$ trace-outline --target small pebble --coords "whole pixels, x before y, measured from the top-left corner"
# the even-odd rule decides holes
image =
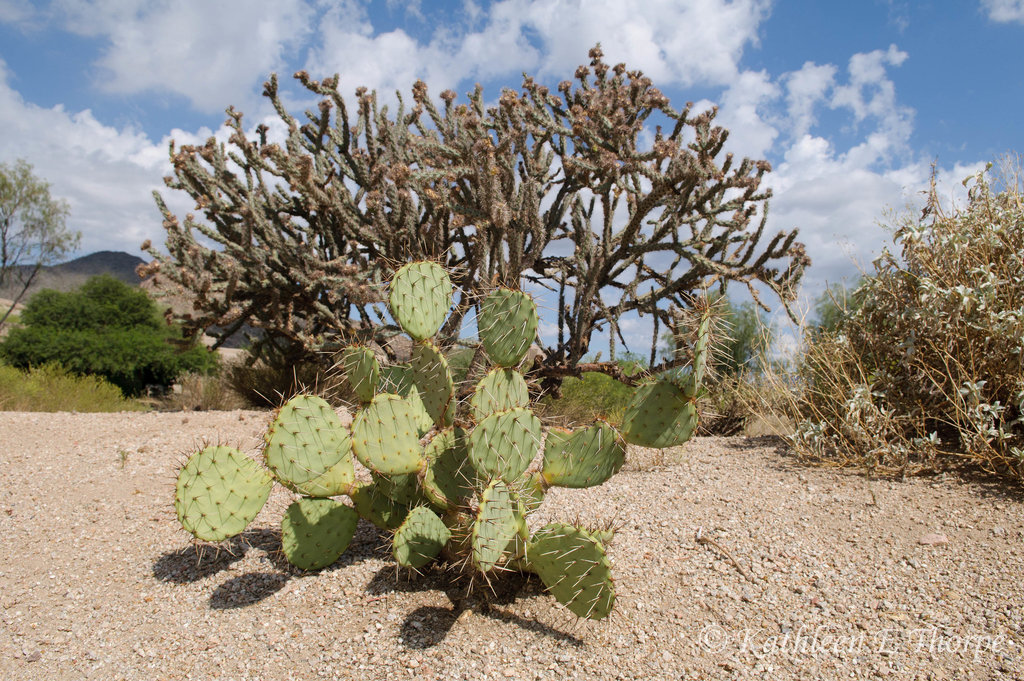
[[[930,533],[922,536],[918,541],[919,544],[929,546],[944,545],[949,543],[949,539],[945,534],[937,533]]]

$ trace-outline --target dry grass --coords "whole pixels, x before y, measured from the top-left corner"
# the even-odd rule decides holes
[[[925,217],[898,217],[892,235],[899,254],[884,252],[855,293],[859,307],[845,314],[835,331],[805,335],[802,355],[791,373],[770,373],[771,388],[760,410],[794,422],[793,443],[801,454],[833,464],[863,466],[872,470],[905,474],[966,460],[990,472],[1024,479],[1024,258],[1024,198],[1021,191],[1019,165],[1010,165],[994,180],[983,173],[973,178],[967,206],[944,212],[933,187]]]
[[[147,409],[141,402],[125,398],[119,388],[96,376],[80,376],[69,373],[57,365],[51,364],[25,371],[7,366],[0,366],[0,410],[11,411],[53,412],[61,411],[94,412],[138,411]]]
[[[163,407],[172,410],[193,411],[230,410],[249,408],[253,405],[233,388],[223,373],[216,375],[207,375],[191,373],[179,377],[176,389],[164,401]]]

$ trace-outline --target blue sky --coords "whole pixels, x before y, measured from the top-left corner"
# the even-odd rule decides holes
[[[731,129],[730,150],[773,163],[771,228],[799,228],[814,264],[807,276],[806,292],[812,296],[828,282],[852,277],[876,255],[888,237],[878,225],[887,212],[918,201],[935,161],[944,193],[956,199],[960,180],[1005,151],[1024,151],[1024,0],[917,2],[874,0],[848,3],[751,0],[575,0],[463,0],[365,3],[333,0],[0,0],[0,162],[25,157],[71,205],[70,227],[83,231],[82,253],[108,248],[138,254],[142,240],[162,241],[160,218],[150,195],[168,171],[167,141],[197,142],[219,131],[228,104],[243,110],[251,127],[274,115],[259,94],[269,72],[277,71],[285,82],[300,67],[319,78],[339,71],[343,94],[360,85],[407,92],[415,78],[424,78],[435,94],[449,86],[463,94],[479,81],[492,99],[505,87],[518,87],[524,70],[554,84],[569,77],[593,44],[601,41],[607,60],[644,70],[679,108],[687,101],[720,106],[719,123]],[[296,113],[303,104],[299,89],[290,90]],[[187,211],[188,201],[169,195],[171,204]]]

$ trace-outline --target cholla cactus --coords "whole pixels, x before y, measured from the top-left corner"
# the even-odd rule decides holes
[[[613,361],[587,363],[594,331],[605,331],[614,344],[620,317],[650,314],[664,329],[674,329],[673,307],[683,307],[695,293],[732,282],[746,287],[757,302],[764,290],[791,302],[809,260],[794,231],[767,232],[769,190],[761,185],[771,166],[765,161],[734,157],[722,149],[729,132],[716,124],[717,109],[676,108],[643,72],[605,63],[598,45],[587,62],[553,90],[528,76],[519,91],[505,89],[495,101],[479,87],[462,103],[450,89],[433,98],[424,82],[413,84],[411,100],[401,98],[397,106],[381,106],[375,93],[359,88],[354,101],[338,90],[338,75],[317,81],[304,71],[295,76],[318,105],[300,116],[289,115],[275,75],[263,90],[279,117],[275,135],[265,124],[248,133],[240,111],[228,109],[229,140],[211,137],[202,145],[171,146],[169,188],[193,198],[197,212],[180,218],[156,195],[167,233],[165,252],[144,244],[152,259],[139,273],[156,277],[161,289],[183,298],[178,314],[188,329],[213,335],[219,343],[248,327],[262,330],[250,347],[262,358],[315,359],[377,330],[369,322],[388,261],[441,260],[451,271],[459,290],[447,322],[434,337],[443,349],[456,339],[464,315],[498,282],[515,287],[526,281],[559,293],[556,338],[531,370],[543,389],[556,394],[563,377],[598,370],[635,385]]]
[[[209,447],[192,456],[179,475],[176,504],[182,526],[200,540],[219,541],[242,531],[264,505],[274,480],[300,495],[282,518],[282,551],[293,565],[310,571],[330,565],[346,550],[360,517],[393,534],[393,556],[399,565],[417,570],[437,559],[488,578],[497,570],[517,569],[536,573],[557,600],[578,616],[599,620],[610,614],[615,595],[606,545],[613,533],[553,522],[531,534],[526,520],[552,486],[579,488],[600,485],[618,471],[624,462],[627,442],[655,448],[683,444],[696,429],[695,401],[706,355],[707,323],[698,327],[694,370],[682,384],[658,380],[640,388],[626,415],[622,434],[603,420],[573,431],[552,428],[544,439],[541,421],[532,413],[526,381],[518,369],[536,335],[538,321],[535,302],[523,292],[499,287],[481,302],[478,326],[482,349],[495,366],[483,375],[467,398],[460,401],[446,359],[432,339],[445,321],[453,296],[448,273],[434,262],[413,262],[402,267],[391,280],[389,302],[393,316],[415,342],[409,364],[382,368],[368,348],[351,347],[342,354],[342,366],[361,403],[350,428],[344,427],[326,401],[308,394],[294,397],[279,410],[265,437],[264,469],[237,451],[224,447]],[[371,482],[357,483],[352,457],[370,470]],[[332,498],[348,495],[352,506]]]

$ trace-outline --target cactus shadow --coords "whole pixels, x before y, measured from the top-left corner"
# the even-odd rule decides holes
[[[219,544],[197,542],[162,555],[153,562],[152,575],[160,581],[183,584],[196,582],[228,569],[235,563],[243,559],[251,549],[261,550],[273,566],[283,573],[305,574],[291,565],[281,551],[281,534],[279,529],[261,528],[247,530]],[[386,542],[383,533],[368,523],[361,522],[348,548],[337,561],[319,572],[325,572],[343,568],[369,559],[382,557]]]
[[[165,553],[154,561],[152,569],[153,576],[160,581],[184,584],[196,582],[228,569],[235,563],[244,558],[247,552],[253,548],[268,550],[280,545],[280,533],[265,529],[255,529],[246,531],[220,544],[195,543],[179,549]]]
[[[396,570],[392,565],[378,570],[365,589],[372,595],[434,591],[444,592],[451,606],[420,606],[406,616],[400,629],[403,646],[413,649],[426,649],[438,645],[467,612],[504,622],[577,646],[585,645],[581,639],[532,618],[527,618],[492,607],[511,605],[521,598],[531,598],[541,594],[543,590],[540,580],[532,575],[512,571],[492,579],[489,585],[462,575],[455,576],[442,570],[434,570],[420,574]]]
[[[314,578],[318,575],[332,572],[378,556],[381,550],[380,532],[370,524],[360,524],[348,548],[337,561],[319,570],[306,572],[290,564],[281,549],[280,532],[267,531],[270,537],[257,547],[266,551],[266,558],[277,572],[252,572],[233,577],[217,587],[211,595],[209,603],[212,609],[231,609],[245,607],[259,602],[282,590],[291,579]]]
[[[259,602],[281,590],[290,579],[290,575],[279,573],[257,573],[253,572],[233,577],[217,587],[211,595],[209,603],[211,608],[219,610],[245,607]]]
[[[408,614],[400,627],[401,636],[404,646],[409,649],[428,649],[440,644],[447,636],[458,620],[460,612],[455,609],[436,606],[421,606]]]
[[[315,572],[305,572],[291,565],[281,550],[281,534],[279,530],[265,528],[248,530],[219,544],[196,543],[164,554],[154,561],[152,571],[155,578],[161,581],[182,584],[194,583],[229,569],[253,549],[263,552],[265,561],[274,569],[267,571],[254,571],[232,577],[217,587],[210,596],[209,604],[212,609],[230,609],[248,606],[268,598],[282,589],[292,579],[340,570],[366,560],[381,557],[384,543],[381,532],[368,523],[360,523],[349,547],[335,563]]]

